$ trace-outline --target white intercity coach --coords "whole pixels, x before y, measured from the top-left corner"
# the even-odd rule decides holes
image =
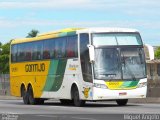
[[[33,38],[17,39],[12,41],[11,46],[11,58],[10,62],[11,80],[11,94],[15,96],[22,96],[25,104],[32,104],[43,103],[45,99],[55,98],[60,99],[61,103],[65,104],[68,103],[74,103],[75,106],[81,106],[85,104],[85,101],[98,101],[115,100],[118,105],[126,105],[129,98],[146,98],[147,85],[146,68],[145,57],[142,39],[138,31],[134,29],[118,28],[86,28],[82,29],[76,28],[71,28],[43,34]]]

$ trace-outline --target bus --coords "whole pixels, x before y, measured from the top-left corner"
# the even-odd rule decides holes
[[[69,29],[64,29],[39,35],[37,37],[20,39],[16,39],[11,42],[10,77],[10,85],[11,95],[24,98],[23,99],[24,104],[43,104],[45,100],[52,99],[59,99],[62,104],[72,104],[76,106],[83,106],[86,101],[105,101],[110,100],[114,101],[121,106],[125,106],[130,98],[146,98],[147,84],[146,65],[143,44],[140,34],[137,30],[125,28],[67,28]]]

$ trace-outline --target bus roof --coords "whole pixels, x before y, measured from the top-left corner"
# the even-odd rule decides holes
[[[135,29],[123,28],[115,28],[111,27],[113,28],[107,27],[103,27],[105,28],[89,28],[78,30],[77,33],[93,33],[106,32],[112,32],[110,33],[115,32],[137,32],[139,31]]]
[[[57,31],[50,32],[38,35],[38,36],[31,38],[24,38],[16,39],[12,40],[11,44],[15,44],[27,42],[37,41],[40,40],[53,38],[65,36],[72,35],[76,34],[76,31],[81,29],[83,28],[66,28],[68,29],[64,29]]]
[[[11,44],[15,44],[27,42],[37,41],[40,40],[53,38],[66,36],[71,35],[73,35],[77,33],[92,33],[107,32],[138,32],[138,31],[134,29],[122,28],[66,28],[68,29],[64,29],[56,31],[46,33],[42,34],[39,34],[38,36],[31,38],[26,38],[16,39],[12,40]]]

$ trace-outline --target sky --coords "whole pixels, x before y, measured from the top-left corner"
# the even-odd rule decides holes
[[[41,33],[67,28],[75,28],[98,27],[118,27],[133,28],[139,30],[140,33],[145,44],[149,44],[155,46],[160,46],[160,0],[0,0],[0,41],[4,44],[8,42],[12,39],[18,38],[22,38],[26,37],[29,32],[33,29],[37,30]]]

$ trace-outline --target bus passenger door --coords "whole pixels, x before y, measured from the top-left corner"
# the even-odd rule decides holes
[[[92,72],[91,65],[89,57],[89,50],[87,46],[89,43],[89,34],[83,33],[84,34],[80,34],[80,60],[81,64],[82,76],[83,81],[84,81],[82,85],[82,90],[83,90],[82,92],[85,99],[92,99],[92,82],[93,84],[92,76]]]

